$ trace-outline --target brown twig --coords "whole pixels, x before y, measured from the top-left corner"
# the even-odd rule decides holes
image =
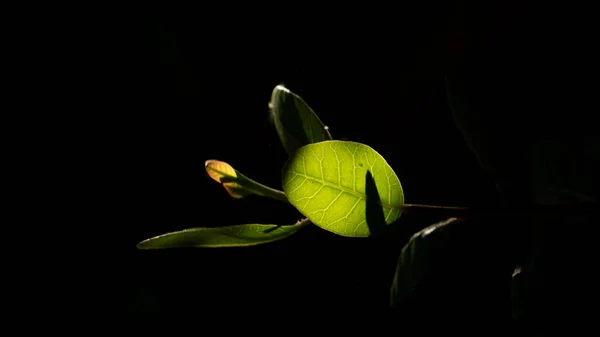
[[[600,213],[600,203],[596,202],[589,202],[587,203],[568,204],[546,205],[514,206],[507,207],[507,206],[476,208],[411,204],[405,204],[401,213],[411,216],[422,216],[449,217],[463,218],[484,217],[519,217],[537,215],[557,216],[564,215],[572,215],[595,214]]]

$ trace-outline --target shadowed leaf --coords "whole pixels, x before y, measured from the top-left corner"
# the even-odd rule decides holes
[[[271,224],[248,224],[210,228],[193,228],[161,235],[140,242],[137,247],[141,249],[187,248],[186,247],[208,248],[231,247],[239,247],[250,246],[268,243],[286,238],[298,231],[302,227],[310,223],[306,218],[293,225],[283,226]]]
[[[371,235],[377,235],[383,233],[387,226],[385,219],[384,210],[381,206],[381,202],[376,184],[370,171],[367,171],[365,178],[366,209],[366,223]]]
[[[367,198],[377,203],[383,218],[380,222],[388,225],[399,218],[404,201],[403,191],[399,179],[383,157],[370,147],[360,143],[344,141],[326,141],[304,146],[296,151],[285,164],[283,170],[283,188],[290,203],[315,224],[322,228],[342,236],[359,237],[366,237],[371,234],[367,220]],[[377,191],[378,198],[368,198],[367,186],[371,191]],[[375,211],[373,220],[377,221],[377,213]],[[370,177],[368,187],[366,177]]]
[[[413,235],[407,244],[402,248],[391,288],[390,299],[391,306],[394,307],[401,302],[414,290],[417,285],[424,277],[430,267],[432,258],[445,246],[444,244],[448,237],[447,229],[449,225],[464,221],[463,219],[454,218],[450,218],[429,226]]]
[[[327,127],[323,124],[314,112],[303,99],[286,88],[282,85],[278,85],[272,92],[271,100],[269,105],[271,109],[271,117],[275,125],[278,134],[283,146],[290,155],[296,150],[304,145],[332,139]]]

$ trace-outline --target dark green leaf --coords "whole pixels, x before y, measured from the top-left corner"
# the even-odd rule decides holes
[[[519,265],[514,270],[512,275],[511,288],[511,309],[513,317],[518,320],[522,319],[524,315],[524,310],[526,303],[524,297],[523,284],[523,280],[525,277],[525,272],[523,271],[523,267]]]
[[[303,99],[286,88],[282,85],[279,85],[273,90],[270,103],[271,115],[278,134],[283,146],[290,155],[299,148],[305,145],[332,139],[327,127],[323,124],[314,112]]]
[[[414,290],[417,285],[424,277],[430,267],[430,263],[437,252],[443,248],[443,244],[447,237],[446,232],[448,226],[464,220],[452,217],[448,219],[429,226],[413,235],[409,241],[402,249],[398,262],[391,289],[390,302],[393,307],[400,303]]]

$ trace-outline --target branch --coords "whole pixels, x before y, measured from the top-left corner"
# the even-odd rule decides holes
[[[596,202],[585,202],[587,203],[544,205],[514,206],[489,207],[477,208],[427,205],[413,204],[406,204],[403,206],[402,213],[409,216],[419,216],[452,217],[469,219],[475,217],[520,217],[536,215],[558,216],[563,215],[571,215],[600,214],[600,203]]]

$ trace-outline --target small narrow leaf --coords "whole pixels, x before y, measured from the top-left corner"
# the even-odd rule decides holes
[[[345,141],[325,141],[308,145],[297,150],[288,160],[284,166],[282,174],[283,189],[290,203],[315,224],[322,228],[342,236],[359,237],[366,237],[372,234],[372,229],[388,225],[399,218],[404,202],[403,190],[397,176],[382,156],[370,147],[360,143]]]
[[[258,245],[272,242],[286,238],[295,233],[301,228],[310,223],[307,218],[293,225],[282,226],[273,224],[246,224],[222,227],[206,228],[193,228],[161,235],[145,240],[138,244],[138,249],[190,248],[188,247],[205,248],[232,247],[240,247]]]
[[[464,221],[463,219],[453,218],[448,219],[431,225],[413,235],[407,244],[402,248],[393,281],[390,294],[390,303],[392,307],[396,306],[409,296],[424,277],[434,258],[444,248],[449,236],[447,229],[449,225]]]
[[[230,195],[235,198],[241,198],[253,194],[269,197],[286,202],[288,201],[284,193],[261,184],[248,178],[233,168],[232,166],[225,162],[216,160],[207,160],[205,163],[205,167],[208,174],[212,179],[222,184],[223,186]]]
[[[296,150],[301,147],[308,144],[315,143],[332,139],[327,127],[323,124],[315,113],[303,99],[282,85],[277,85],[273,91],[269,105],[271,109],[271,117],[275,125],[278,134],[283,146],[290,155]]]

